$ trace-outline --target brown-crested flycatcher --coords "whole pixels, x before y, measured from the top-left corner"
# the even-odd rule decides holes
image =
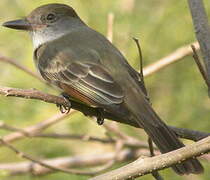
[[[44,79],[60,88],[67,95],[74,99],[94,107],[100,108],[128,121],[136,121],[142,127],[155,143],[162,153],[165,153],[183,147],[184,145],[159,117],[151,107],[142,90],[139,84],[139,75],[127,62],[125,58],[115,46],[111,43],[102,35],[89,27],[82,21],[73,8],[63,4],[48,4],[35,9],[30,15],[23,19],[4,23],[3,26],[10,28],[24,30],[29,32],[32,38],[34,49],[34,60],[37,68]],[[179,174],[199,173],[203,173],[203,168],[197,159],[193,158],[172,166],[175,171]]]

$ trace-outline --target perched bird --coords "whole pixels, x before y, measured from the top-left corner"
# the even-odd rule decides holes
[[[6,22],[2,25],[10,28],[28,31],[32,38],[34,49],[34,61],[37,68],[43,78],[48,82],[58,87],[67,95],[71,98],[86,104],[90,106],[95,107],[114,114],[120,118],[127,119],[127,121],[135,121],[145,130],[148,135],[155,143],[162,153],[165,153],[185,146],[177,137],[173,131],[169,129],[167,125],[163,122],[152,108],[149,103],[139,84],[139,75],[127,62],[125,58],[116,47],[101,34],[90,28],[82,21],[73,8],[64,4],[48,4],[37,8],[29,14],[26,18],[19,20]],[[193,173],[197,174],[203,172],[203,167],[197,159],[188,159],[179,164],[171,166],[179,175]]]

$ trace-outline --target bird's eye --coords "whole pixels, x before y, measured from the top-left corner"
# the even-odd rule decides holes
[[[54,22],[56,19],[56,15],[51,13],[47,15],[46,18],[47,21]]]

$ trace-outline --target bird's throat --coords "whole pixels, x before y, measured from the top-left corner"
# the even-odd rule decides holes
[[[68,33],[69,32],[57,32],[43,31],[39,31],[37,32],[30,32],[31,37],[32,39],[34,50],[38,48],[42,45],[48,42],[50,42],[59,38],[60,38]]]
[[[34,49],[36,49],[40,46],[48,42],[53,41],[62,37],[63,36],[75,31],[77,31],[81,28],[87,28],[87,27],[81,20],[77,19],[69,21],[68,21],[61,23],[58,22],[57,24],[37,30],[31,31],[30,34],[32,38],[33,44]]]

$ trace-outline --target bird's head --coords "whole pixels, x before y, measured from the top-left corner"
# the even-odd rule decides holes
[[[26,17],[22,19],[11,21],[10,21],[3,23],[3,26],[14,29],[20,30],[29,31],[32,37],[33,43],[36,49],[38,45],[40,45],[48,41],[53,40],[62,36],[74,30],[84,24],[72,7],[68,6],[64,4],[49,4],[38,7],[34,10]]]

